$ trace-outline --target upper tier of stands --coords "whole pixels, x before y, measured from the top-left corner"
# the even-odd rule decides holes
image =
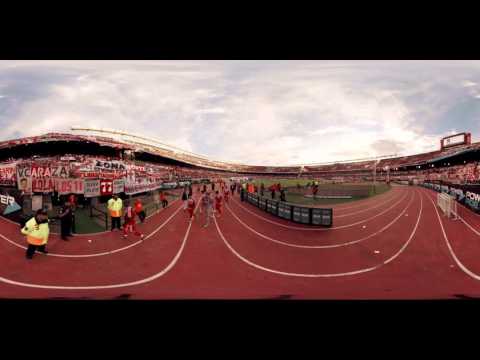
[[[138,155],[145,154],[175,160],[179,165],[184,164],[189,167],[203,168],[205,173],[220,171],[223,175],[240,173],[253,174],[290,175],[307,174],[318,175],[332,173],[343,173],[347,174],[371,172],[375,166],[375,162],[371,160],[367,161],[347,162],[320,165],[292,166],[258,166],[229,163],[209,160],[203,157],[138,142],[124,142],[111,138],[102,136],[78,135],[55,133],[49,133],[44,135],[33,137],[0,142],[0,150],[31,144],[58,142],[82,142],[95,143],[102,147],[112,148],[120,152],[131,152]],[[480,148],[480,142],[468,145],[458,146],[449,149],[408,156],[383,159],[376,164],[378,170],[389,168],[399,170],[403,167],[426,163],[463,151]],[[176,172],[181,176],[192,171],[200,172],[198,169],[188,170],[181,166],[177,166]]]

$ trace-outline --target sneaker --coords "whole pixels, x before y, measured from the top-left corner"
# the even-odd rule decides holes
[[[129,236],[127,235],[123,235],[123,238],[127,238]]]
[[[144,238],[144,234],[142,234],[140,236],[142,240]]]

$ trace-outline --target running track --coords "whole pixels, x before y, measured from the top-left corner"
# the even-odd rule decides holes
[[[459,205],[460,220],[453,221],[444,217],[435,206],[436,192],[419,187],[395,186],[391,191],[373,198],[334,207],[334,224],[332,228],[311,228],[274,217],[246,203],[241,203],[237,195],[225,206],[223,215],[203,229],[203,218],[189,222],[179,202],[175,202],[139,226],[146,236],[143,241],[133,235],[124,240],[118,232],[75,237],[69,242],[60,241],[57,235],[52,235],[48,245],[49,255],[36,254],[33,261],[25,261],[25,241],[16,225],[0,218],[0,298],[82,298],[107,299],[120,298],[145,299],[424,299],[480,297],[480,216]]]

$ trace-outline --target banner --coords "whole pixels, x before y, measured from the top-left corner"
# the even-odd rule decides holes
[[[7,186],[15,186],[16,184],[16,163],[12,164],[10,164],[0,165],[0,185]]]
[[[84,196],[87,197],[95,197],[100,196],[100,180],[98,179],[94,179],[90,180],[84,180]]]
[[[17,180],[18,185],[18,189],[23,193],[21,194],[31,194],[32,190],[32,178],[30,177],[17,177],[18,181]]]
[[[178,185],[178,183],[176,182],[165,182],[167,183],[163,183],[159,185],[159,188],[164,189],[175,189]]]
[[[95,160],[95,168],[105,170],[124,171],[126,170],[126,166],[123,162],[115,161],[107,161]]]
[[[32,211],[35,212],[43,207],[43,196],[41,195],[33,195],[32,198],[32,203],[31,208],[32,206]]]
[[[455,184],[451,184],[426,182],[422,185],[438,192],[446,192],[455,197],[458,202],[468,207],[472,210],[476,212],[480,212],[480,185],[471,184],[467,185]]]
[[[84,181],[81,179],[55,179],[54,184],[55,182],[55,189],[60,195],[69,194],[83,194],[84,192]]]
[[[106,196],[114,194],[113,193],[113,180],[103,179],[101,179],[100,182],[100,193],[102,196]]]
[[[51,178],[55,177],[62,178],[69,178],[69,166],[65,164],[61,164],[52,162],[45,164],[27,164],[17,165],[17,178],[31,177],[34,178]]]
[[[125,193],[129,195],[134,194],[150,191],[152,191],[160,188],[163,185],[159,182],[155,183],[150,183],[130,184],[125,184]]]
[[[124,190],[125,184],[124,179],[116,179],[114,180],[113,181],[113,192],[114,194],[118,194],[124,192]]]
[[[53,192],[55,188],[55,180],[52,178],[31,178],[31,191],[35,193],[36,192],[46,193]]]

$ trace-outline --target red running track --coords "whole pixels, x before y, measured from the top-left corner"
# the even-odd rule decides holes
[[[224,209],[223,215],[204,229],[202,213],[191,223],[177,202],[138,226],[146,235],[144,241],[132,235],[126,240],[117,232],[88,236],[77,236],[67,243],[53,235],[48,243],[49,255],[36,254],[32,262],[24,259],[25,241],[17,226],[0,218],[0,298],[191,299],[429,299],[480,296],[480,217],[463,207],[459,207],[460,219],[455,221],[445,218],[435,206],[436,192],[422,188],[397,186],[387,193],[370,199],[334,207],[334,226],[329,229],[315,230],[274,217],[234,198]]]

